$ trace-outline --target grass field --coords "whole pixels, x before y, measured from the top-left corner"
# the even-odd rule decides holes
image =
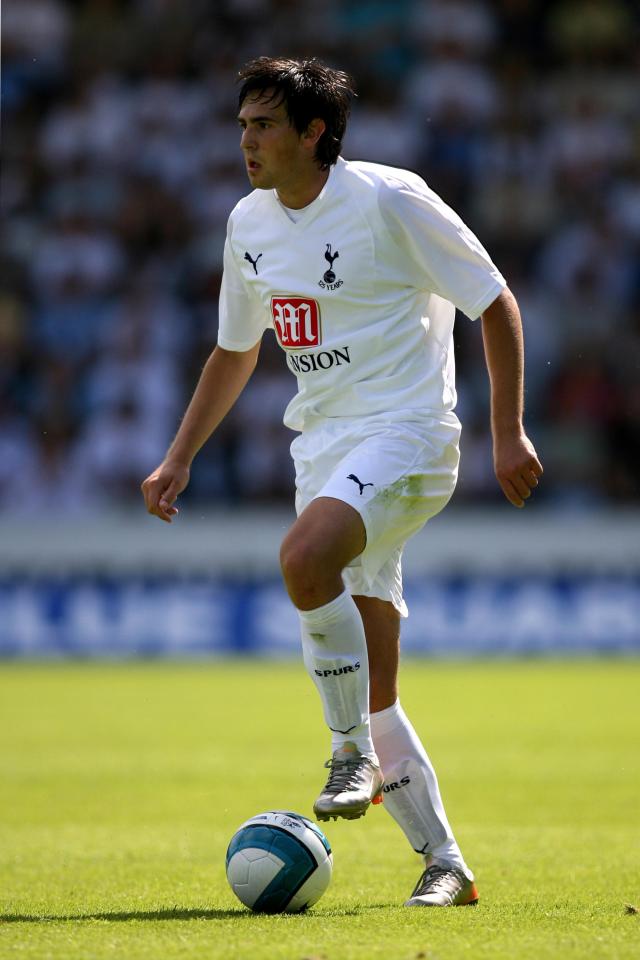
[[[334,881],[322,901],[304,916],[253,916],[232,897],[223,872],[227,839],[245,818],[264,809],[287,808],[308,814],[325,774],[321,764],[328,752],[315,691],[299,664],[251,662],[242,663],[91,665],[3,665],[0,671],[0,958],[167,960],[174,958],[313,960],[500,958],[628,958],[640,956],[640,917],[624,905],[640,906],[639,746],[640,661],[457,663],[406,662],[402,672],[402,698],[435,762],[450,817],[467,858],[476,871],[481,898],[478,908],[411,910],[401,907],[418,875],[420,863],[383,807],[372,808],[364,820],[327,826],[335,857]]]

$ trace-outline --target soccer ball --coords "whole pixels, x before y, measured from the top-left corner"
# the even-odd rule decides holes
[[[330,844],[325,836],[315,823],[299,814],[283,811],[269,811],[253,817],[242,824],[231,839],[226,856],[226,873],[230,886],[241,902],[254,911],[266,913],[299,912],[316,903],[327,889],[331,878],[333,861]]]

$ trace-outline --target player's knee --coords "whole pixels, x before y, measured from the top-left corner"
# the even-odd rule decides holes
[[[299,581],[315,574],[320,562],[320,552],[312,542],[306,542],[300,538],[295,536],[285,538],[281,547],[280,556],[280,563],[283,577],[287,585],[294,585]]]
[[[295,536],[286,537],[280,550],[280,561],[283,578],[288,591],[294,603],[299,606],[306,606],[314,601],[316,594],[322,593],[324,585],[340,576],[340,572],[320,544]]]

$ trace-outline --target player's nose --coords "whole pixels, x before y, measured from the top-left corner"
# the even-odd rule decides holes
[[[240,145],[241,149],[246,151],[255,148],[256,144],[255,136],[255,132],[251,131],[249,127],[247,127],[242,130]]]

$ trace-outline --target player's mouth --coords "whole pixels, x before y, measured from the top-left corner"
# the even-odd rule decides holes
[[[251,173],[257,172],[260,168],[261,164],[255,160],[251,159],[247,159],[246,166],[247,164],[247,170]]]

